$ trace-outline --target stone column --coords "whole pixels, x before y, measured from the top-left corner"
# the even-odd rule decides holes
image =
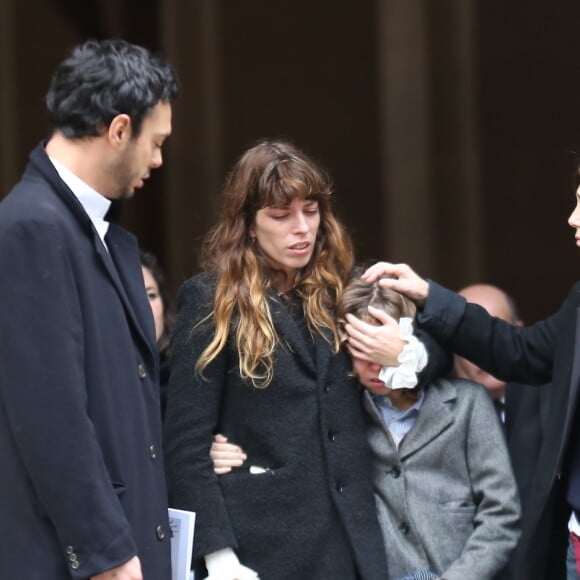
[[[13,32],[15,28],[13,5],[15,0],[3,0],[0,4],[0,198],[4,196],[14,184],[19,175],[17,158],[19,149],[19,135],[16,125],[16,77],[15,72],[16,68],[15,55],[17,48]]]
[[[182,93],[174,108],[173,134],[168,143],[164,190],[165,223],[164,228],[167,247],[167,270],[173,278],[172,283],[177,284],[194,271],[200,238],[215,220],[218,197],[224,175],[221,121],[222,117],[220,86],[220,62],[218,14],[219,3],[212,0],[167,0],[162,4],[163,24],[162,45],[164,54],[177,69],[182,85]]]
[[[439,277],[450,283],[444,264],[451,264],[463,274],[474,278],[482,274],[480,184],[474,74],[475,56],[471,0],[456,2],[442,0],[435,5],[426,0],[377,0],[380,130],[382,166],[382,192],[384,219],[384,255],[387,260],[408,262],[421,273]],[[443,220],[444,214],[448,209],[454,217]],[[449,253],[457,253],[452,260]]]

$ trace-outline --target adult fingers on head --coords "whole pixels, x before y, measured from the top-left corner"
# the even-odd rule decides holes
[[[354,326],[346,325],[350,328],[345,327],[348,337],[348,341],[351,346],[360,347],[367,344],[369,340],[369,335],[364,328],[360,329],[360,330]]]
[[[347,324],[345,328],[348,334],[351,335],[351,330],[356,331],[360,333],[368,334],[375,327],[365,322],[359,318],[351,314],[346,314]]]
[[[356,350],[358,352],[368,353],[372,348],[374,343],[373,338],[357,332],[353,330],[353,334],[348,337],[348,344],[351,348]]]
[[[395,275],[401,265],[398,265],[387,262],[378,262],[366,269],[361,278],[372,283],[380,277],[386,275]]]
[[[401,279],[397,277],[393,278],[388,277],[386,278],[381,278],[378,283],[380,287],[391,289],[399,292],[402,287],[402,283]]]
[[[366,361],[370,360],[368,356],[362,351],[354,347],[349,343],[347,345],[347,351],[351,357]]]
[[[382,309],[378,309],[370,305],[368,308],[370,316],[372,316],[384,325],[389,326],[398,326],[398,322],[392,317]]]

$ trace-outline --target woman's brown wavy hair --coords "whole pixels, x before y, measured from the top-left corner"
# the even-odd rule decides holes
[[[231,329],[239,357],[239,374],[258,388],[268,387],[274,375],[274,350],[279,341],[274,326],[267,297],[272,295],[273,282],[281,274],[270,266],[257,243],[252,243],[249,232],[258,210],[271,205],[287,206],[295,199],[307,199],[319,202],[320,224],[312,256],[308,264],[299,274],[295,283],[295,290],[302,299],[305,318],[311,334],[319,333],[338,351],[340,341],[334,314],[335,305],[349,277],[353,264],[353,251],[350,237],[334,215],[331,202],[332,192],[329,177],[316,163],[296,147],[284,141],[263,140],[245,152],[234,166],[226,180],[222,198],[222,208],[219,220],[204,240],[201,251],[201,265],[203,269],[217,271],[218,279],[211,317],[216,330],[213,339],[197,361],[196,370],[201,374],[225,347]]]

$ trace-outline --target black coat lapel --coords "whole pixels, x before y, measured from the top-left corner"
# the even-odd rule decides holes
[[[110,275],[114,280],[129,317],[132,321],[149,350],[156,351],[154,322],[151,309],[147,299],[140,265],[138,245],[133,235],[126,231],[116,224],[111,222],[106,238],[110,256],[107,265]],[[113,272],[109,266],[112,260],[114,264]]]
[[[574,339],[572,343],[571,360],[572,358],[572,367],[568,399],[571,404],[568,404],[566,411],[566,418],[565,422],[566,428],[569,428],[572,424],[574,414],[576,409],[576,403],[578,399],[578,392],[580,388],[580,308],[576,308],[576,315]]]
[[[157,348],[154,342],[155,335],[151,310],[147,302],[140,267],[137,276],[134,269],[140,264],[137,244],[133,236],[115,224],[110,225],[109,232],[114,231],[111,238],[112,254],[108,253],[88,215],[74,194],[62,180],[46,154],[44,141],[34,149],[30,156],[31,171],[37,173],[48,182],[52,189],[68,208],[85,233],[92,241],[93,245],[114,285],[119,295],[129,320],[146,348],[150,352],[152,361],[156,360],[154,354]]]
[[[326,331],[324,336],[317,334],[315,338],[316,358],[317,377],[319,385],[324,385],[326,381],[329,366],[333,356],[332,339],[330,331]]]
[[[302,363],[312,374],[316,373],[315,359],[313,349],[313,343],[310,341],[305,341],[304,336],[288,309],[287,305],[282,304],[280,300],[273,291],[269,291],[269,302],[273,321],[282,344],[297,356]]]

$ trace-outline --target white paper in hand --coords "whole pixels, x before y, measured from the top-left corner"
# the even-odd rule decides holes
[[[196,514],[192,512],[173,508],[169,508],[169,520],[171,532],[171,550],[172,580],[194,580],[193,573],[191,570],[195,520]]]

